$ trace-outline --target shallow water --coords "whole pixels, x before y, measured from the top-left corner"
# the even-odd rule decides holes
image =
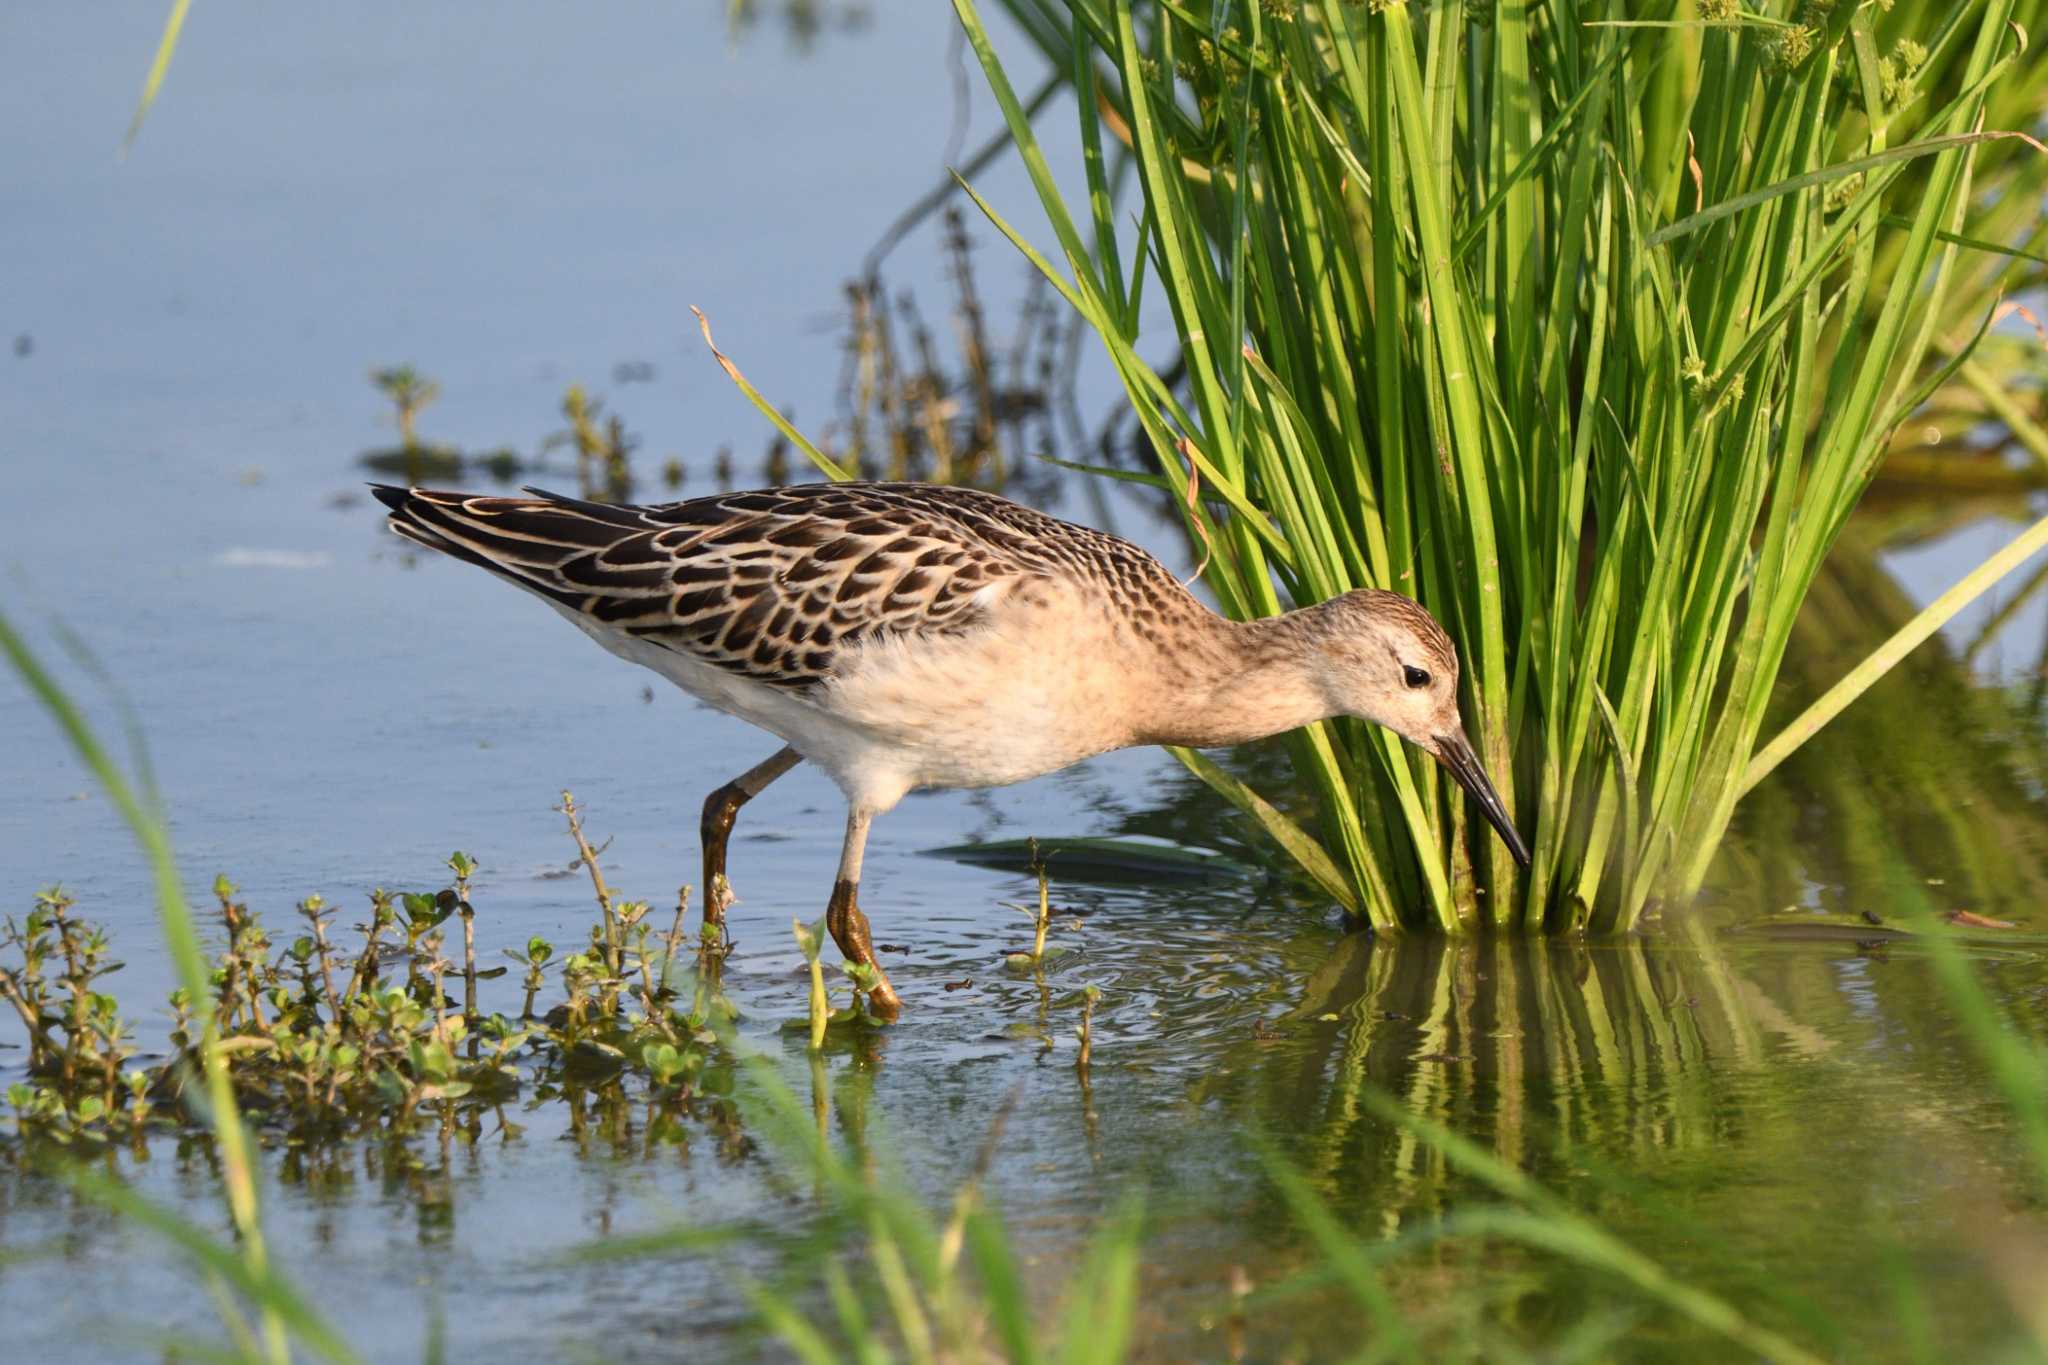
[[[355,452],[390,441],[365,370],[409,358],[445,385],[425,432],[476,447],[551,431],[562,386],[593,382],[704,492],[714,449],[761,450],[764,430],[699,349],[685,306],[700,303],[750,377],[807,420],[831,410],[838,287],[874,235],[936,176],[951,116],[945,15],[891,11],[801,51],[770,23],[729,44],[717,15],[615,5],[565,26],[552,9],[292,11],[204,5],[133,160],[111,158],[158,18],[147,6],[110,27],[53,7],[0,15],[0,248],[24,266],[0,326],[33,344],[0,364],[9,499],[0,513],[0,572],[10,613],[61,658],[53,616],[81,636],[135,709],[191,880],[226,870],[275,924],[313,890],[357,913],[372,885],[439,886],[450,848],[474,853],[483,948],[579,937],[590,909],[552,805],[565,786],[586,806],[613,886],[661,906],[695,871],[701,795],[774,745],[589,647],[549,613],[474,572],[405,555],[356,492]],[[919,855],[971,839],[1142,832],[1260,858],[1238,824],[1158,753],[1118,754],[1016,790],[914,797],[876,828],[863,896],[911,1014],[870,1046],[828,1058],[835,1132],[884,1154],[935,1201],[967,1179],[995,1112],[1012,1105],[987,1178],[1050,1297],[1106,1208],[1142,1191],[1150,1227],[1140,1337],[1153,1358],[1224,1357],[1234,1274],[1263,1291],[1313,1260],[1263,1170],[1267,1141],[1356,1229],[1398,1233],[1475,1199],[1476,1189],[1368,1106],[1378,1092],[1512,1160],[1674,1271],[1849,1359],[1905,1353],[1898,1284],[1917,1284],[1933,1338],[1962,1356],[2011,1336],[2041,1247],[2040,1198],[1924,957],[1855,927],[1934,903],[2041,926],[2044,731],[2023,687],[2043,629],[2023,610],[1967,674],[1953,660],[1984,613],[1962,622],[1756,796],[1700,908],[1629,944],[1372,944],[1270,880],[1097,885],[1055,871],[1060,957],[1041,983],[1005,972],[1029,879]],[[753,1350],[734,1272],[763,1268],[759,1251],[609,1266],[567,1261],[568,1251],[631,1230],[805,1212],[760,1144],[705,1135],[650,1153],[639,1131],[576,1132],[559,1102],[519,1115],[520,1137],[349,1152],[331,1169],[273,1156],[267,1215],[277,1253],[369,1357],[411,1359],[438,1333],[452,1357],[681,1359]],[[208,1329],[206,1298],[156,1244],[39,1177],[0,1182],[0,1316],[21,1359],[157,1359],[156,1332]],[[142,866],[87,778],[13,680],[0,681],[0,910],[61,879],[129,963],[114,983],[148,1034],[169,981]],[[819,913],[840,838],[837,792],[802,768],[745,811],[733,852],[739,948],[727,979],[756,1047],[798,1058],[777,1027],[803,1008],[790,916]],[[1799,693],[1832,679],[1831,658],[1945,584],[2007,528],[1998,508],[1901,553],[1879,519],[1803,628]],[[1405,1261],[1393,1289],[1416,1312],[1494,1292],[1486,1329],[1544,1340],[1617,1301],[1607,1281],[1498,1250]],[[1325,1356],[1359,1330],[1338,1299],[1250,1311],[1248,1357]],[[1980,966],[1998,999],[2038,1034],[2048,1013],[2048,967],[2032,941],[1984,932]],[[163,1143],[133,1173],[142,1190],[223,1225],[204,1160]],[[1616,1349],[1637,1357],[1721,1348],[1651,1314]],[[1081,989],[1102,987],[1090,1088],[1070,1068]],[[899,277],[936,301],[945,286],[929,243],[900,252]],[[1186,560],[1137,503],[1117,500],[1112,524]],[[119,711],[85,665],[64,668],[116,734]],[[1730,931],[1785,914],[1847,936]],[[1020,177],[1003,169],[982,182],[1032,224]],[[1104,510],[1067,485],[1055,508],[1102,525]],[[655,382],[603,385],[619,361],[651,362]],[[985,281],[1022,280],[991,243]]]

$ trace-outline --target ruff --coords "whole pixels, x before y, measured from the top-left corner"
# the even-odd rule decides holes
[[[1444,761],[1524,864],[1529,855],[1464,736],[1457,705],[1457,660],[1449,638],[1422,607],[1396,594],[1366,589],[1260,622],[1236,623],[1209,610],[1152,556],[1128,542],[972,489],[909,483],[843,483],[739,492],[657,506],[611,506],[533,490],[519,498],[373,486],[401,536],[486,569],[541,597],[606,649],[658,672],[703,701],[781,737],[786,747],[710,795],[702,819],[706,923],[720,923],[731,898],[725,875],[725,848],[738,808],[801,760],[823,767],[846,794],[850,817],[826,922],[845,956],[875,970],[875,1009],[892,1016],[901,1005],[875,960],[856,894],[869,824],[914,788],[979,788],[1023,781],[1112,749],[1142,744],[1229,745],[1349,714],[1389,727]]]

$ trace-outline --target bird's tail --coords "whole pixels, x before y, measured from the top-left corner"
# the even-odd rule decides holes
[[[389,510],[389,527],[408,540],[484,569],[512,583],[575,610],[591,611],[594,597],[641,598],[669,593],[673,589],[657,558],[635,544],[658,531],[633,509],[590,502],[529,488],[525,497],[488,496],[372,483],[371,491]]]

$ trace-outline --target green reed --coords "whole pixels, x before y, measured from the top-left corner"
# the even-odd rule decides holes
[[[1318,838],[1193,754],[1189,765],[1280,837],[1318,884],[1376,925],[1630,927],[1657,901],[1696,889],[1739,797],[1783,750],[1761,733],[1798,607],[1899,425],[1932,395],[1953,395],[2005,289],[2041,279],[2043,154],[2004,130],[2038,124],[2044,88],[2023,37],[2044,6],[2019,0],[1941,8],[1711,1],[1650,10],[1616,4],[1135,4],[1130,0],[1003,0],[1005,10],[1074,91],[1086,198],[1068,198],[972,0],[955,3],[1058,243],[1043,255],[989,203],[976,201],[1097,332],[1207,561],[1205,579],[1225,612],[1255,616],[1371,584],[1417,596],[1451,629],[1465,662],[1470,733],[1536,849],[1533,869],[1519,875],[1496,840],[1474,838],[1458,789],[1389,735],[1349,720],[1312,727],[1290,741],[1295,769],[1320,799]],[[1187,379],[1174,386],[1141,353],[1170,314]],[[1854,674],[1833,709],[1867,686],[1889,656]]]

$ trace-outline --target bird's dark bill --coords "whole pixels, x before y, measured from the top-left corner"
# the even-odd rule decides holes
[[[1475,799],[1488,821],[1498,832],[1518,864],[1527,869],[1531,862],[1530,851],[1515,828],[1502,801],[1465,736],[1458,733],[1437,738],[1437,756],[1465,790]]]

